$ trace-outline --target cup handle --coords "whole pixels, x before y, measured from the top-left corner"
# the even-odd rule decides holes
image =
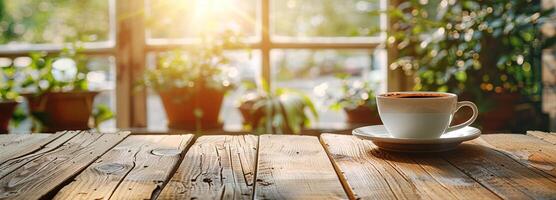
[[[467,106],[471,108],[473,112],[473,114],[471,118],[465,122],[460,124],[448,127],[446,131],[444,132],[448,132],[460,129],[465,127],[473,123],[476,119],[478,115],[478,109],[476,105],[472,102],[468,101],[457,102],[457,109],[453,112],[454,116],[456,112],[461,108]]]

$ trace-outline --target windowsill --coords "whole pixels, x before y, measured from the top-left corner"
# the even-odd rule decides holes
[[[319,135],[322,133],[330,133],[347,134],[351,134],[352,129],[367,125],[365,124],[353,124],[342,122],[337,123],[317,123],[310,127],[303,129],[301,135]],[[188,133],[195,134],[196,130],[176,130],[165,128],[130,128],[128,129],[119,129],[109,130],[106,132],[113,132],[117,130],[121,130],[130,131],[134,134],[184,134]],[[202,130],[199,135],[211,135],[234,134],[248,134],[252,132],[243,130],[241,124],[225,124],[223,129]]]

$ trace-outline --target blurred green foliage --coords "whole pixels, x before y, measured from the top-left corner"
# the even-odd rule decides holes
[[[34,92],[37,96],[47,92],[85,91],[88,90],[87,79],[87,75],[89,71],[87,67],[87,55],[79,53],[84,49],[76,43],[73,43],[73,48],[64,48],[59,55],[51,56],[44,52],[34,52],[30,53],[31,62],[29,66],[21,68],[25,75],[25,78],[21,84],[21,88]]]
[[[61,43],[71,41],[105,41],[109,39],[110,25],[109,16],[109,0],[103,0],[83,1],[61,0],[0,0],[0,40],[0,44],[15,43]]]
[[[19,93],[17,90],[18,84],[17,86],[16,78],[18,74],[18,69],[12,64],[6,66],[0,66],[0,102],[5,101],[19,101],[20,97]],[[17,127],[20,123],[26,119],[26,116],[23,109],[19,105],[12,115],[12,119],[10,123]]]
[[[223,51],[227,48],[244,48],[247,46],[239,40],[239,36],[231,30],[225,30],[220,33],[213,36],[206,36],[202,38],[202,42],[195,47],[184,50],[178,49],[172,52],[161,54],[158,59],[158,65],[153,69],[149,69],[145,71],[144,77],[139,83],[140,86],[149,87],[157,91],[166,90],[176,88],[194,88],[207,87],[224,91],[233,87],[235,81],[226,70],[226,66],[230,61]]]
[[[263,82],[262,88],[252,92],[244,94],[240,102],[240,109],[244,118],[244,123],[245,127],[248,131],[252,130],[260,134],[297,134],[301,133],[302,128],[309,126],[311,122],[311,115],[316,121],[318,118],[318,113],[312,101],[307,95],[302,92],[291,89],[281,88],[270,89],[267,84]]]
[[[64,48],[59,54],[49,55],[44,52],[31,52],[29,55],[29,64],[25,66],[17,66],[14,64],[6,67],[2,67],[3,75],[9,78],[0,80],[0,86],[6,85],[4,80],[8,80],[9,89],[13,90],[13,94],[17,94],[15,89],[24,91],[27,93],[32,92],[32,95],[39,96],[49,92],[64,92],[85,91],[89,90],[87,76],[90,71],[87,65],[89,58],[84,54],[80,53],[83,49],[78,42],[74,42],[71,47]],[[113,113],[108,106],[99,103],[94,109],[93,115],[95,126],[114,117]],[[35,127],[42,127],[47,118],[44,112],[34,112],[29,114],[33,116]],[[12,121],[20,122],[24,119],[23,112],[17,111],[14,116]],[[18,78],[14,75],[17,74]],[[3,93],[1,89],[0,93]]]
[[[16,81],[15,81],[17,70],[15,66],[13,65],[10,65],[6,66],[0,66],[0,101],[13,100],[14,100],[20,96],[16,90]]]
[[[374,84],[368,81],[354,80],[349,80],[350,76],[347,74],[338,74],[337,76],[341,81],[341,96],[337,97],[333,94],[327,94],[327,98],[329,98],[334,101],[329,107],[334,110],[349,109],[355,109],[360,106],[369,107],[367,108],[376,109],[376,94],[374,90],[375,86]]]
[[[376,36],[380,31],[380,0],[271,0],[271,17],[273,28],[273,34],[281,36],[306,37],[327,37],[344,36],[348,37],[353,36]]]
[[[114,113],[112,111],[109,106],[102,104],[100,104],[94,107],[92,115],[93,116],[94,124],[95,128],[99,128],[99,125],[104,122],[109,120],[115,117]]]
[[[540,101],[541,85],[541,65],[540,61],[541,49],[554,43],[554,38],[542,38],[540,31],[540,27],[554,11],[552,10],[541,10],[539,1],[527,0],[499,0],[493,1],[471,0],[412,0],[401,3],[395,8],[391,8],[389,13],[394,23],[387,42],[399,51],[398,58],[390,67],[394,69],[402,68],[408,74],[416,73],[416,90],[442,91],[453,92],[460,94],[467,93],[477,99],[481,99],[491,94],[504,93],[519,93],[533,101]]]
[[[192,98],[200,94],[200,90],[208,88],[223,92],[224,93],[235,87],[235,83],[238,81],[237,72],[231,72],[236,69],[230,66],[230,61],[227,55],[225,55],[225,49],[234,48],[246,48],[247,46],[240,39],[239,33],[229,29],[225,29],[220,32],[213,35],[204,35],[196,46],[186,49],[177,49],[172,52],[168,52],[159,54],[156,68],[146,70],[144,74],[143,79],[138,82],[138,86],[151,88],[158,92],[175,89],[187,89],[187,95],[173,97],[182,100]],[[196,130],[200,131],[201,125],[200,121],[205,111],[199,107],[195,107],[193,113],[196,119]]]

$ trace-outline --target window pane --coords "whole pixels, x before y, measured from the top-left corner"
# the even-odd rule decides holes
[[[92,42],[99,41],[106,41],[110,39],[110,18],[109,11],[110,4],[109,0],[79,1],[53,0],[8,0],[0,2],[0,44],[17,43],[58,43],[69,42],[77,40]]]
[[[115,115],[116,113],[116,97],[115,88],[116,86],[115,61],[114,57],[91,57],[88,64],[88,67],[90,71],[87,77],[88,81],[89,89],[94,90],[98,90],[102,91],[95,99],[95,106],[102,104],[108,106]],[[99,125],[100,130],[111,130],[116,128],[116,121],[115,117]]]
[[[271,9],[271,23],[273,36],[306,37],[365,36],[372,36],[377,35],[380,28],[380,18],[377,12],[381,7],[380,0],[272,0]]]
[[[147,18],[147,25],[148,29],[147,38],[178,38],[197,37],[204,33],[212,33],[220,31],[226,28],[231,28],[240,31],[246,36],[255,36],[256,34],[258,5],[257,0],[147,0],[147,7],[148,11]]]
[[[335,76],[339,74],[349,74],[351,78],[357,80],[368,81],[374,84],[378,92],[385,92],[386,72],[386,51],[382,49],[378,49],[374,51],[362,50],[273,50],[271,53],[271,60],[273,79],[273,88],[281,87],[299,90],[309,95],[317,107],[319,114],[319,128],[334,128],[335,125],[342,124],[345,114],[341,111],[335,111],[328,109],[329,102],[323,97],[322,91],[318,90],[325,84],[328,92],[340,93],[340,80]]]
[[[227,54],[231,60],[229,65],[237,69],[238,81],[251,81],[259,78],[261,58],[259,50],[251,50],[251,55],[250,55],[244,51],[229,51]],[[242,117],[236,105],[236,102],[243,93],[239,88],[231,91],[226,95],[219,115],[224,124],[224,129],[228,131],[239,131],[241,128]],[[149,91],[147,99],[147,105],[148,127],[149,129],[160,130],[166,130],[168,121],[167,120],[165,111],[159,96],[155,91]],[[147,59],[149,69],[155,68],[156,62],[155,53],[150,53]]]

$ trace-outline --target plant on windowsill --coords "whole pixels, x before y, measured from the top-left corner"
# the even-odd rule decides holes
[[[201,43],[191,48],[165,53],[159,56],[158,63],[155,69],[146,70],[143,80],[138,85],[150,88],[157,92],[161,98],[165,110],[168,121],[168,127],[171,129],[184,130],[221,129],[222,125],[219,118],[220,109],[226,92],[230,90],[234,87],[234,76],[233,69],[229,64],[229,59],[224,53],[224,49],[229,48],[244,48],[245,46],[239,39],[239,34],[227,29],[213,37],[203,37]]]
[[[482,1],[472,0],[450,1],[443,0],[438,4],[428,4],[424,1],[405,1],[389,12],[394,23],[388,38],[389,45],[398,50],[398,58],[390,67],[394,69],[401,68],[407,73],[416,77],[415,90],[442,91],[458,93],[463,98],[476,102],[481,113],[478,121],[485,131],[499,130],[537,128],[523,125],[542,124],[537,121],[540,115],[541,73],[541,65],[540,58],[542,49],[554,43],[555,38],[542,38],[540,28],[554,10],[541,10],[539,1],[508,0],[498,1]],[[524,109],[531,113],[536,113],[521,120],[517,118]]]
[[[112,118],[114,113],[105,105],[98,105],[93,109],[93,103],[95,96],[101,92],[88,89],[87,75],[89,71],[87,68],[87,57],[80,53],[81,49],[75,42],[71,48],[64,48],[60,54],[55,56],[50,56],[42,52],[30,53],[31,63],[26,67],[22,69],[25,77],[21,83],[21,88],[26,92],[21,94],[28,100],[30,114],[33,119],[33,131],[52,132],[67,130],[84,130],[96,127],[101,123]]]
[[[263,83],[263,89],[252,90],[243,95],[239,102],[238,110],[242,113],[244,128],[250,131],[254,131],[260,134],[300,134],[303,128],[309,126],[311,121],[309,115],[314,119],[318,119],[318,114],[314,105],[310,98],[306,95],[299,91],[283,88],[277,88],[272,91]]]
[[[0,66],[0,114],[0,134],[4,134],[8,133],[9,124],[11,123],[17,126],[21,121],[25,119],[25,115],[22,115],[20,109],[17,109],[17,107],[20,102],[20,96],[15,89],[16,68],[14,65],[10,65],[6,66]]]
[[[341,81],[340,92],[340,96],[336,95],[339,93],[327,90],[325,94],[326,101],[332,101],[329,107],[332,110],[343,110],[346,114],[348,123],[353,124],[375,125],[382,124],[378,112],[376,104],[375,93],[373,86],[370,82],[358,80],[349,80],[349,75],[345,74],[338,74],[337,76]]]

